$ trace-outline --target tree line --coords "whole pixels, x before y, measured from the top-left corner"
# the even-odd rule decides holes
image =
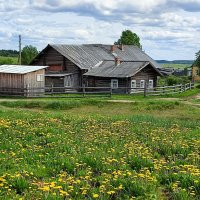
[[[0,65],[7,64],[19,64],[19,51],[15,50],[0,50]],[[36,47],[35,47],[31,45],[27,45],[22,49],[21,56],[21,63],[22,65],[26,65],[30,64],[30,63],[35,56],[39,53]]]
[[[17,57],[19,54],[20,53],[16,50],[6,50],[2,49],[1,51],[0,49],[0,56],[7,57]]]

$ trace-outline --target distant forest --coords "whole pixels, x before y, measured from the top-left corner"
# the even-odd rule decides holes
[[[0,56],[5,57],[18,57],[19,53],[17,50],[2,50],[4,49],[0,50]]]
[[[165,60],[156,60],[158,63],[163,64],[185,64],[192,65],[194,61],[195,60],[175,60],[171,61]]]

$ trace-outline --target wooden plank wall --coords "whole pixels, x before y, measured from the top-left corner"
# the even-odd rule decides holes
[[[45,70],[43,69],[39,70],[34,72],[28,73],[24,75],[24,86],[22,87],[30,89],[33,88],[37,88],[39,89],[29,90],[29,92],[33,92],[29,96],[33,95],[32,96],[40,94],[43,94],[44,93],[45,81],[45,76],[44,78]],[[37,75],[43,75],[43,81],[37,81]],[[34,94],[34,93],[38,93],[39,94]],[[44,89],[41,89],[42,88]]]
[[[47,74],[66,73],[71,73],[75,74],[74,81],[74,86],[82,86],[82,74],[80,68],[78,67],[72,62],[68,59],[66,58],[54,49],[52,47],[48,47],[45,52],[40,56],[38,60],[34,61],[33,65],[43,65],[50,66],[50,68],[47,68],[45,73]],[[46,80],[46,86],[52,85],[52,84],[59,87],[60,86],[64,87],[64,81],[58,77],[47,77]]]
[[[49,66],[53,65],[54,66],[59,66],[59,64],[62,68],[62,72],[65,73],[75,73],[80,72],[78,67],[68,59],[66,58],[61,54],[51,47],[49,47],[39,58],[39,59],[34,61],[33,64],[34,65],[42,65]],[[45,71],[48,73],[50,73],[51,72],[50,68]],[[53,70],[53,73],[55,73],[55,70]],[[58,71],[60,72],[60,68]]]
[[[0,88],[23,88],[24,84],[23,77],[23,75],[18,74],[14,74],[0,73]]]
[[[132,78],[131,76],[131,80],[136,80],[137,87],[140,87],[140,80],[145,80],[148,84],[148,82],[150,79],[154,81],[154,87],[156,87],[157,81],[157,76],[159,76],[159,75],[155,70],[154,68],[149,65],[143,69],[135,75]],[[129,84],[129,87],[131,87],[131,81]]]

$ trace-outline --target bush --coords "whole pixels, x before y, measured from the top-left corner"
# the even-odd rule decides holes
[[[165,78],[160,78],[158,81],[158,85],[167,85],[169,86],[181,84],[185,84],[191,81],[190,78],[191,77],[183,76],[179,76],[179,77],[171,75],[172,76],[163,77]]]

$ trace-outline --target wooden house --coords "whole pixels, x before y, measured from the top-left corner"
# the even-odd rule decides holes
[[[22,95],[33,96],[34,94],[35,93],[40,94],[44,93],[45,79],[44,80],[45,72],[45,68],[47,68],[47,66],[34,66],[14,65],[1,65],[0,68],[0,93],[4,94],[17,95]]]
[[[156,86],[157,80],[157,76],[162,76],[162,73],[157,69],[161,66],[139,48],[132,45],[118,45],[120,46],[113,45],[91,44],[87,44],[85,45],[49,45],[42,51],[38,55],[31,63],[31,65],[44,65],[50,66],[46,69],[45,76],[45,82],[46,86],[63,87],[67,87],[72,88],[85,86],[96,87],[111,87],[117,89],[120,87],[138,87],[143,88],[146,81],[150,88]],[[118,90],[118,92],[124,92],[119,90]]]

